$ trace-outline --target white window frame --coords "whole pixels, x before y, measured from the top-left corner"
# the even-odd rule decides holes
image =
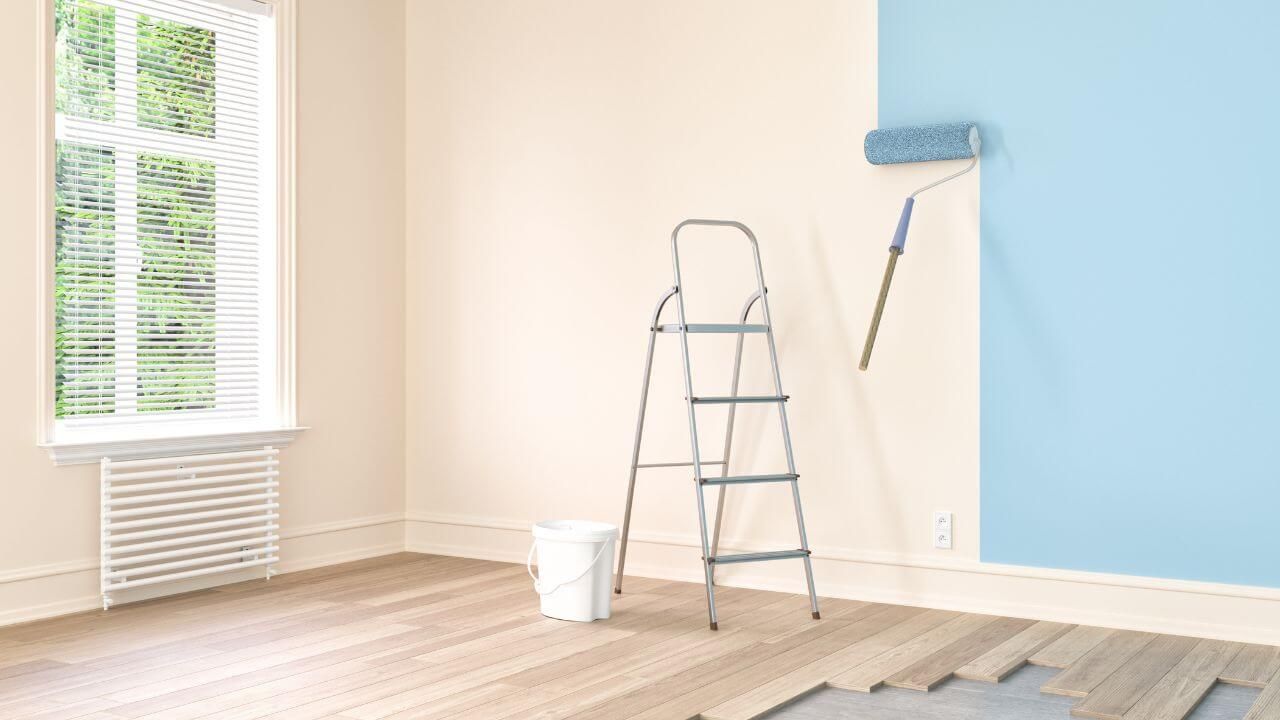
[[[36,335],[37,339],[36,394],[37,444],[47,450],[55,465],[94,463],[107,456],[117,460],[245,449],[267,445],[286,447],[304,428],[297,424],[296,403],[295,281],[296,87],[296,24],[297,0],[213,0],[241,10],[267,4],[275,19],[276,76],[275,81],[277,135],[275,139],[276,229],[276,290],[275,345],[274,349],[277,427],[199,433],[162,423],[147,429],[147,435],[69,441],[56,437],[54,345],[55,333],[54,270],[55,240],[55,85],[54,0],[38,0],[37,45],[38,118],[35,143],[37,155],[36,174],[38,246]]]

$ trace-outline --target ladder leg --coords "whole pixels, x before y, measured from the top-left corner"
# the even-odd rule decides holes
[[[725,498],[726,486],[721,485],[718,489],[715,517],[710,551],[713,558],[719,554],[719,541],[721,533]],[[710,568],[710,575],[711,581],[714,585],[715,579],[715,570],[714,565]]]
[[[812,617],[817,620],[821,616],[813,576],[809,545],[803,517],[798,481],[792,480],[791,484],[795,516],[801,548],[806,553],[803,558],[806,581],[810,600]],[[774,336],[772,328],[772,320],[758,250],[755,255],[755,263],[761,298],[761,310],[767,327],[766,338],[776,394],[780,396],[784,395]],[[783,402],[778,407],[779,417],[785,452],[790,473],[795,474],[796,470],[786,406]]]
[[[695,481],[695,490],[697,497],[697,508],[700,526],[700,531],[703,553],[703,559],[710,629],[717,631],[718,627],[713,578],[713,564],[709,559],[715,556],[709,552],[708,536],[703,488],[700,482]]]
[[[689,423],[697,512],[698,516],[710,629],[717,630],[718,626],[712,570],[713,563],[710,548],[705,502],[702,481],[702,470],[692,383],[691,360],[688,341],[687,322],[683,298],[683,294],[679,292],[680,282],[680,269],[678,255],[673,241],[673,262],[678,313],[681,330],[680,335],[687,409]]]
[[[820,613],[813,576],[812,564],[810,555],[806,554],[803,558],[804,567],[811,607],[812,619],[820,619]],[[808,551],[809,547],[806,534],[800,500],[798,482],[793,480],[792,485],[793,496],[797,525],[801,541],[801,549]]]
[[[618,566],[616,575],[614,592],[619,595],[622,591],[622,581],[624,572],[634,494],[647,402],[656,337],[656,312],[655,321],[652,326],[647,350],[633,450],[620,542]],[[660,303],[658,313],[662,308]]]

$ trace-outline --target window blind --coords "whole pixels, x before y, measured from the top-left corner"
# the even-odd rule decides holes
[[[54,413],[58,429],[86,431],[140,427],[153,434],[155,422],[270,425],[274,411],[275,213],[274,45],[269,7],[249,0],[55,0],[55,120]]]

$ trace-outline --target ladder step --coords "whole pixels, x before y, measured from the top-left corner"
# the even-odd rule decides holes
[[[714,564],[726,564],[775,560],[779,559],[802,558],[810,555],[810,551],[798,549],[799,550],[787,550],[715,556],[708,561]]]
[[[755,484],[760,483],[785,482],[793,481],[798,479],[798,474],[765,474],[763,475],[750,475],[707,478],[702,479],[703,485]]]
[[[695,464],[692,462],[662,462],[658,463],[643,463],[635,465],[636,469],[657,468],[691,467]],[[701,465],[722,465],[726,464],[724,460],[719,460],[715,461],[701,461]]]
[[[691,323],[686,326],[688,333],[765,333],[769,329],[767,325],[759,324],[697,324]],[[655,328],[657,332],[670,333],[678,333],[682,327],[678,324],[662,324]]]
[[[789,400],[789,396],[718,396],[696,397],[692,398],[693,404],[722,404],[745,403],[766,403],[785,402]]]

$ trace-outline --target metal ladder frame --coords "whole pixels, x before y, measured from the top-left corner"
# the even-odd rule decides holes
[[[803,558],[813,619],[820,618],[809,547],[805,529],[786,409],[787,396],[783,392],[771,319],[757,239],[748,227],[738,221],[699,219],[688,219],[677,225],[670,236],[675,284],[660,297],[652,316],[632,457],[623,524],[615,593],[621,593],[637,472],[641,469],[660,467],[693,467],[710,628],[718,629],[714,587],[715,565],[792,558]],[[679,231],[688,226],[732,227],[743,233],[751,244],[758,288],[744,303],[738,325],[687,323],[683,298],[678,245]],[[720,556],[718,552],[727,485],[790,482],[800,543],[800,549]],[[680,337],[693,462],[640,463],[639,459],[657,334],[678,332]],[[788,468],[788,473],[773,475],[730,476],[728,472],[737,405],[743,403],[777,403]],[[737,333],[736,348],[730,395],[723,397],[699,397],[694,395],[688,337],[692,333]],[[747,332],[766,334],[775,389],[775,396],[738,396],[744,337]],[[697,430],[696,406],[702,404],[729,404],[723,456],[722,460],[702,461],[700,453]],[[713,533],[709,542],[704,491],[705,485],[717,485],[719,489]],[[677,298],[678,325],[662,325],[659,320],[664,307],[673,295]],[[748,325],[747,320],[752,308],[758,301],[763,315],[763,325]],[[718,465],[722,468],[718,478],[706,478],[703,473],[703,465]]]

